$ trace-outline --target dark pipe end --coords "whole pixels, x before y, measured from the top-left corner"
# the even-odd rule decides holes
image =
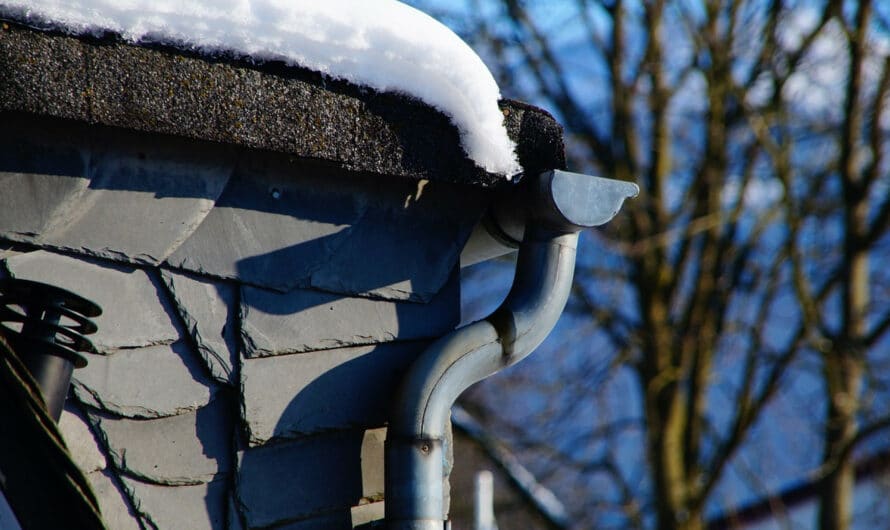
[[[85,336],[94,333],[97,329],[96,324],[87,318],[101,315],[101,308],[96,304],[74,293],[51,285],[25,280],[8,278],[0,280],[0,332],[27,367],[40,389],[50,415],[58,422],[67,393],[73,369],[86,366],[87,361],[79,352],[95,353],[96,349]]]

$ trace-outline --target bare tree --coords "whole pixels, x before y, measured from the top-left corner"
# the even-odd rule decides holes
[[[782,487],[807,481],[820,506],[819,525],[826,530],[849,528],[857,458],[864,447],[887,452],[890,313],[887,276],[868,267],[889,253],[890,189],[887,167],[890,73],[887,14],[869,2],[802,4],[782,0],[554,2],[479,0],[451,21],[484,51],[505,91],[551,108],[565,125],[573,167],[640,183],[643,192],[620,221],[586,239],[571,306],[572,340],[556,339],[544,355],[559,355],[562,362],[536,361],[475,390],[466,404],[509,438],[574,505],[578,526],[704,529],[708,519],[726,521],[741,502],[731,492],[772,499],[771,513],[782,520]],[[498,386],[524,384],[530,397],[513,406],[513,421]],[[800,447],[798,455],[776,454],[776,446]]]
[[[883,32],[886,46],[886,20],[876,19],[872,1],[863,0],[844,9],[840,3],[826,5],[822,14],[823,23],[816,36],[825,40],[829,35],[842,54],[836,66],[842,72],[840,88],[842,111],[828,132],[837,154],[825,169],[826,177],[838,180],[839,199],[832,207],[834,219],[842,228],[839,244],[829,271],[806,271],[802,263],[795,267],[795,281],[798,285],[798,296],[806,309],[808,327],[817,331],[823,355],[824,382],[826,389],[823,461],[821,471],[825,483],[818,493],[820,504],[819,527],[826,530],[848,528],[851,520],[855,473],[854,448],[860,440],[887,430],[889,417],[869,418],[863,399],[869,391],[864,380],[870,357],[890,325],[890,310],[872,303],[870,293],[873,288],[882,288],[870,272],[870,256],[881,251],[875,249],[880,239],[886,237],[890,210],[890,196],[887,192],[887,143],[886,108],[890,86],[890,58],[885,51],[877,50],[876,32]],[[802,219],[812,215],[812,211],[802,204],[793,204],[791,213]],[[817,124],[804,116],[798,117],[808,129],[816,129]],[[833,295],[838,297],[839,308],[832,299]],[[814,293],[813,284],[823,293]]]

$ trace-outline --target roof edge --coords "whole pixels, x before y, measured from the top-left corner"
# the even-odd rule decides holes
[[[413,98],[396,93],[382,93],[279,61],[253,62],[249,58],[223,54],[211,56],[156,43],[130,44],[112,33],[95,36],[72,36],[49,28],[37,28],[0,17],[0,111],[15,111],[280,152],[299,157],[331,162],[347,170],[492,187],[507,183],[503,176],[489,173],[475,165],[461,149],[458,130],[443,113]],[[507,131],[517,145],[517,154],[526,173],[565,168],[562,129],[549,113],[519,101],[501,100]]]

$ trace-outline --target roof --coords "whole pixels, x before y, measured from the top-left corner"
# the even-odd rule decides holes
[[[269,150],[330,163],[351,171],[488,186],[504,182],[501,177],[478,168],[463,152],[456,127],[439,111],[407,96],[378,92],[278,62],[252,63],[243,57],[209,57],[167,46],[127,44],[115,35],[75,37],[23,25],[7,20],[0,24],[0,111],[18,112]],[[526,174],[565,166],[561,126],[544,110],[506,99],[500,103],[510,137],[517,143],[517,154]]]
[[[405,93],[444,112],[460,131],[461,145],[477,166],[508,177],[520,173],[514,142],[509,139],[498,102],[501,98],[498,84],[478,54],[448,27],[423,12],[397,0],[327,0],[321,3],[314,0],[250,0],[220,7],[218,0],[192,0],[185,2],[78,0],[5,0],[0,11],[28,25],[51,26],[74,36],[113,32],[129,43],[173,43],[177,47],[209,54],[227,53],[246,56],[256,61],[280,60],[379,91]]]

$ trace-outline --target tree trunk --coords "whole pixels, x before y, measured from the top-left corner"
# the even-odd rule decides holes
[[[828,393],[826,403],[827,408],[823,467],[827,472],[823,490],[820,496],[819,530],[846,530],[850,528],[852,517],[852,505],[855,483],[855,469],[851,448],[858,430],[857,418],[864,363],[861,341],[866,332],[866,318],[869,300],[869,267],[867,251],[858,247],[867,212],[864,201],[849,211],[847,222],[847,261],[845,265],[846,281],[842,290],[843,308],[843,328],[834,351],[828,353],[824,362],[825,378]]]
[[[828,375],[829,379],[837,382],[837,388],[831,388],[828,403],[828,418],[825,435],[826,445],[823,464],[828,470],[820,497],[819,530],[847,530],[850,526],[852,515],[852,502],[855,484],[855,468],[852,456],[847,450],[857,432],[856,407],[862,369],[861,362],[845,351],[832,362],[827,363],[826,369],[841,372]]]

